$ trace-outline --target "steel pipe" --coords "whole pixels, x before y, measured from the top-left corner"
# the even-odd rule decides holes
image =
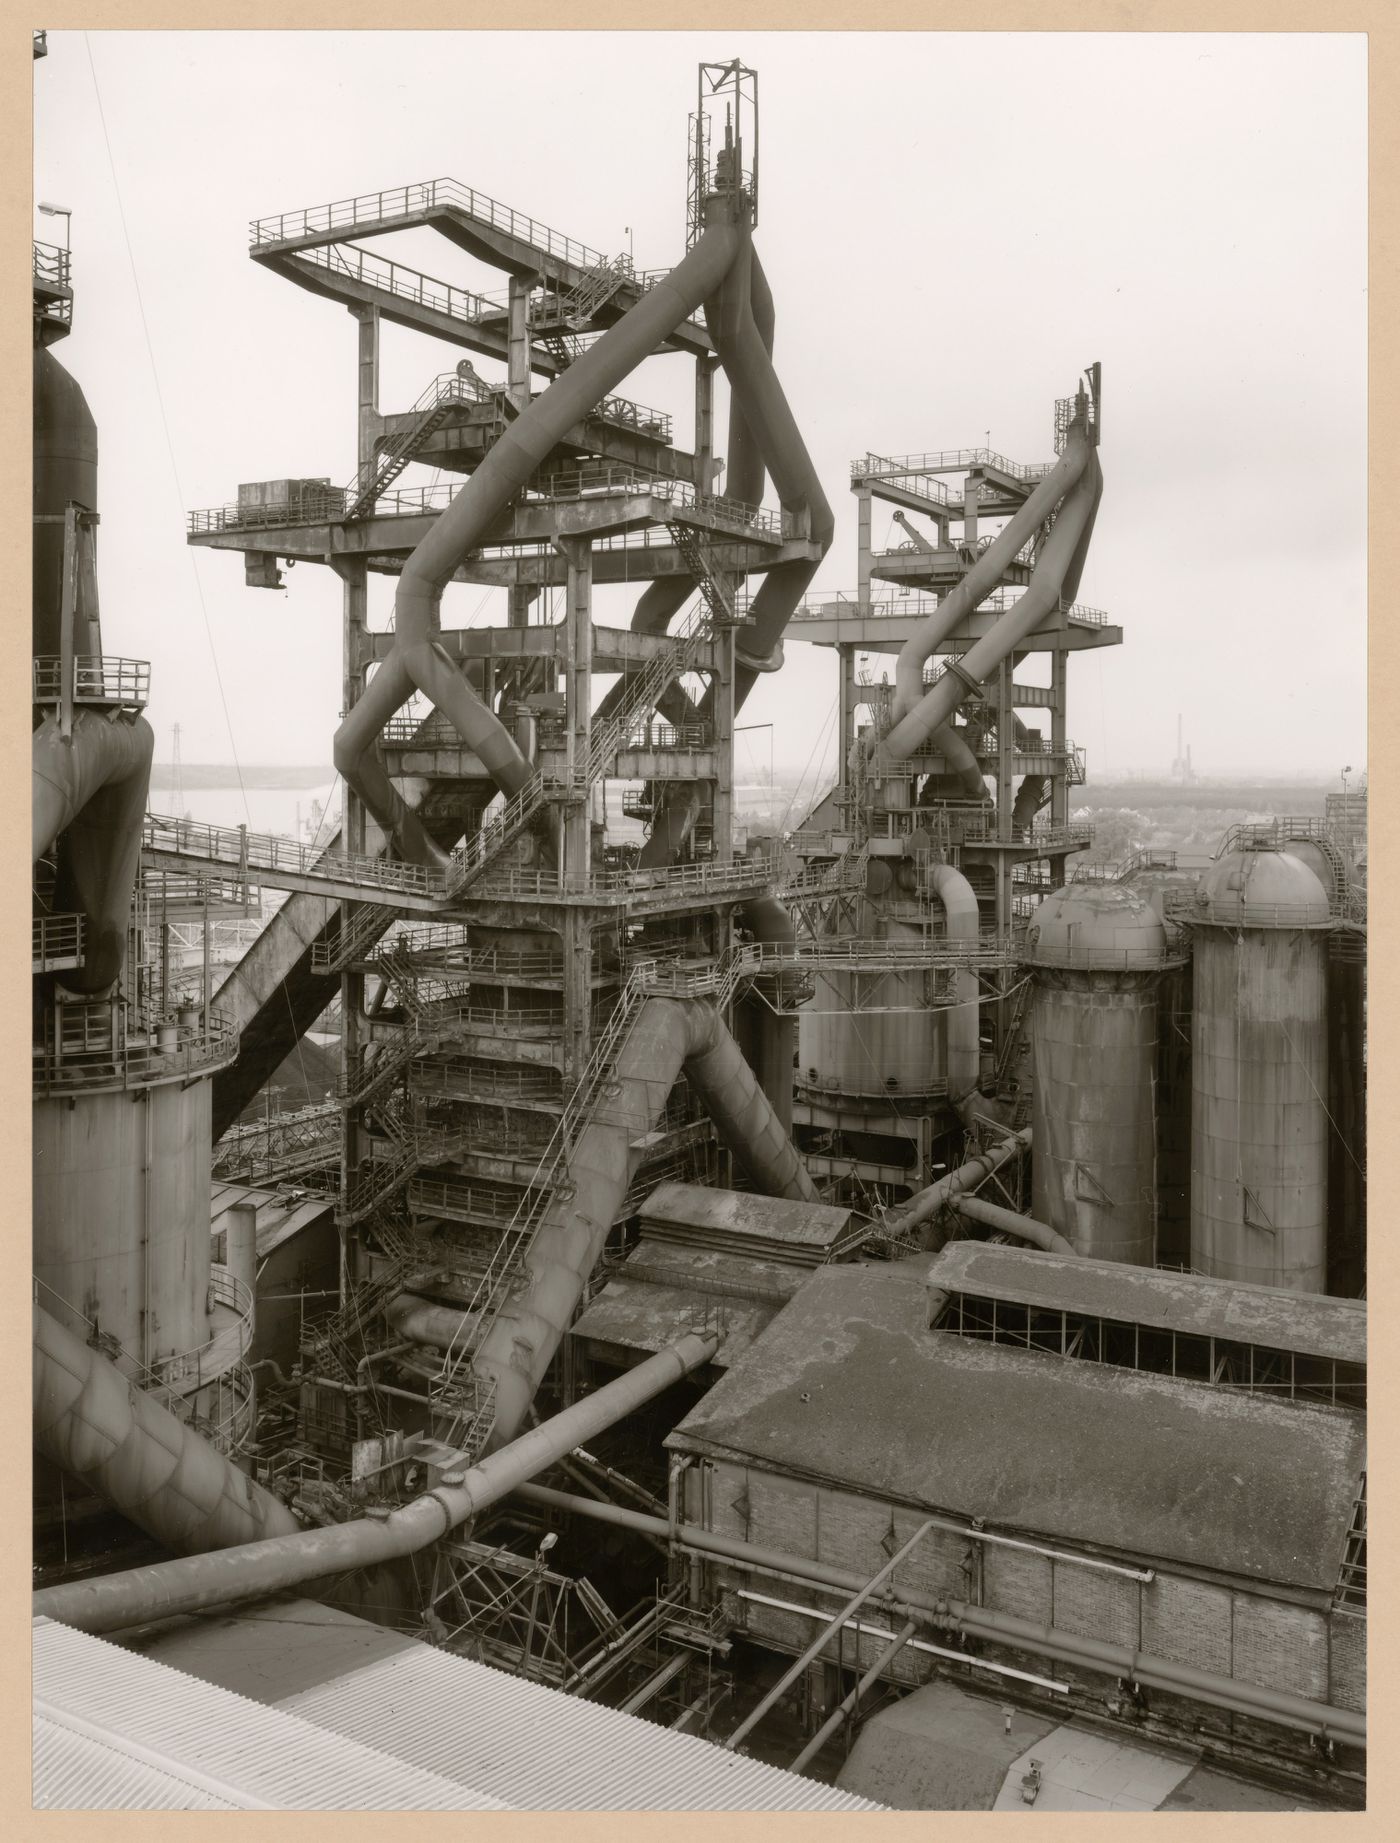
[[[891,1636],[889,1642],[859,1679],[857,1683],[838,1704],[811,1739],[790,1764],[788,1770],[798,1774],[838,1729],[849,1712],[857,1706],[861,1697],[888,1667],[898,1653],[913,1639],[917,1626],[914,1621],[907,1621],[898,1633]],[[865,1630],[857,1623],[857,1631]]]
[[[473,1357],[473,1370],[495,1382],[496,1439],[512,1437],[569,1323],[642,1157],[634,1144],[658,1118],[682,1069],[709,1111],[721,1137],[762,1194],[815,1201],[815,1187],[755,1077],[711,1001],[658,998],[645,999],[615,1061],[611,1087],[616,1090],[585,1128],[567,1157],[570,1194],[554,1194],[531,1240],[529,1284],[502,1307]]]
[[[997,1145],[967,1161],[906,1201],[899,1211],[886,1218],[884,1232],[893,1235],[904,1235],[930,1218],[961,1192],[970,1189],[1012,1159],[1022,1157],[1031,1147],[1032,1129],[1028,1127],[1002,1141]]]
[[[931,1616],[935,1624],[1116,1676],[1181,1695],[1194,1695],[1252,1719],[1265,1719],[1306,1732],[1334,1736],[1350,1745],[1366,1745],[1366,1721],[1363,1715],[1071,1633],[959,1600],[903,1588],[881,1601],[899,1616]],[[865,1584],[859,1574],[684,1524],[679,1531],[680,1546],[761,1573],[769,1573],[843,1592],[855,1592]],[[602,1505],[529,1483],[517,1493],[527,1501],[652,1534],[667,1533],[666,1520],[612,1505]]]
[[[130,1520],[168,1548],[193,1554],[297,1531],[297,1521],[281,1501],[250,1479],[226,1456],[37,1304],[33,1308],[33,1368],[32,1399],[35,1448],[47,1459],[100,1494]]]
[[[1045,1251],[1079,1257],[1073,1244],[1049,1225],[979,1198],[964,1195],[956,1198],[951,1205],[955,1213],[969,1220],[1008,1233]]]
[[[238,1547],[43,1590],[34,1596],[33,1611],[90,1632],[109,1632],[154,1619],[207,1610],[345,1572],[400,1559],[429,1545],[571,1451],[579,1443],[619,1421],[714,1355],[718,1336],[689,1333],[621,1377],[461,1473],[446,1474],[439,1487],[399,1509],[374,1517],[246,1543]]]
[[[822,1628],[809,1646],[800,1653],[792,1665],[732,1732],[722,1745],[730,1751],[754,1728],[764,1715],[816,1657],[828,1641],[885,1581],[935,1526],[927,1519],[900,1548],[841,1608]]]
[[[1075,459],[1078,472],[1040,553],[1026,591],[966,653],[892,727],[880,744],[889,760],[901,760],[917,752],[940,726],[949,721],[971,690],[978,686],[1036,629],[1062,598],[1067,582],[1083,558],[1102,489],[1100,464],[1082,425],[1075,425],[1067,445],[1064,460]]]
[[[999,584],[1020,551],[1083,473],[1088,459],[1087,442],[1071,442],[1050,474],[1035,488],[1004,529],[961,580],[915,630],[902,649],[896,664],[896,686],[892,714],[896,725],[920,704],[924,694],[923,668],[938,647]]]

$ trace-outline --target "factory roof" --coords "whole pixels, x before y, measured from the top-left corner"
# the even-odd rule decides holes
[[[570,1335],[601,1344],[650,1354],[664,1347],[702,1320],[721,1323],[724,1337],[712,1362],[718,1367],[729,1367],[768,1324],[806,1278],[809,1270],[783,1262],[762,1260],[709,1248],[695,1248],[645,1239],[645,1235],[619,1270],[572,1325]]]
[[[241,1203],[251,1204],[256,1213],[256,1251],[259,1258],[263,1258],[334,1208],[335,1196],[302,1191],[295,1188],[275,1190],[243,1183],[215,1181],[211,1185],[211,1227],[214,1233],[221,1232],[220,1218],[231,1208]]]
[[[1364,1418],[1349,1411],[1223,1391],[1207,1385],[930,1332],[921,1264],[821,1268],[668,1439],[673,1448],[714,1453],[892,1502],[912,1504],[1091,1549],[1331,1594],[1337,1584],[1353,1504],[1364,1467]]]
[[[850,1226],[853,1213],[850,1208],[782,1199],[677,1182],[666,1182],[650,1193],[638,1211],[645,1229],[653,1239],[682,1240],[688,1245],[719,1247],[774,1259],[788,1258],[809,1265],[824,1259]]]
[[[950,1242],[933,1261],[927,1276],[928,1289],[1019,1303],[1358,1364],[1366,1363],[1367,1310],[1365,1302],[1244,1284],[1209,1277],[965,1240]]]
[[[701,1739],[457,1656],[316,1602],[292,1599],[165,1626],[137,1639],[145,1652],[301,1717],[319,1730],[393,1757],[404,1769],[420,1767],[490,1793],[518,1810],[873,1810],[869,1801],[735,1753]]]
[[[371,1809],[504,1810],[512,1807],[424,1764],[405,1760],[156,1661],[42,1617],[33,1623],[34,1807],[42,1809]]]

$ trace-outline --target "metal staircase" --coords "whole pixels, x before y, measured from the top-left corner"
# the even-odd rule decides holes
[[[735,591],[733,582],[727,574],[713,567],[710,549],[699,530],[693,526],[678,521],[669,523],[667,528],[680,553],[689,574],[694,578],[712,621],[718,624],[731,623],[736,619]]]
[[[624,283],[632,279],[631,265],[625,255],[593,265],[587,270],[582,283],[570,288],[556,286],[542,292],[531,304],[530,327],[542,337],[556,336],[564,330],[577,334],[587,329],[597,311],[613,297]]]
[[[379,905],[342,903],[337,931],[325,939],[318,939],[312,946],[312,971],[325,974],[341,971],[374,948],[394,924],[393,914]]]
[[[730,1003],[740,979],[753,973],[752,955],[739,948],[705,971],[675,973],[651,960],[634,965],[617,1004],[561,1114],[559,1122],[515,1214],[507,1226],[464,1314],[463,1325],[471,1324],[470,1334],[460,1335],[443,1355],[442,1368],[430,1388],[434,1397],[459,1387],[463,1371],[488,1335],[510,1295],[514,1278],[524,1272],[530,1244],[557,1186],[566,1180],[568,1161],[583,1134],[594,1121],[600,1100],[608,1090],[612,1068],[645,1002],[659,996],[710,1000],[722,1011]]]
[[[646,978],[650,962],[634,968],[579,1080],[566,1103],[528,1189],[499,1242],[464,1313],[463,1324],[472,1323],[471,1337],[460,1335],[443,1354],[441,1369],[431,1385],[432,1399],[442,1401],[445,1414],[476,1349],[485,1341],[509,1295],[512,1280],[520,1271],[537,1226],[547,1208],[539,1208],[540,1197],[553,1191],[577,1142],[592,1121],[614,1063],[646,999],[652,995]],[[482,1434],[483,1442],[489,1433],[489,1425]]]
[[[358,472],[345,491],[346,519],[351,520],[367,515],[434,433],[447,422],[458,404],[494,401],[499,394],[470,373],[455,372],[437,376],[407,413],[413,420],[386,445],[373,465]]]

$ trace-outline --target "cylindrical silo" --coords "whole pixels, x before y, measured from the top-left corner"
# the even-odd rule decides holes
[[[1155,1088],[1157,1064],[1157,986],[1169,956],[1165,928],[1148,902],[1124,885],[1084,883],[1054,891],[1037,909],[1027,932],[1027,956],[1036,981],[1032,1026],[1033,1084],[1033,1214],[1063,1234],[1085,1256],[1142,1265],[1153,1264],[1156,1204]]]
[[[1226,854],[1204,877],[1190,916],[1194,935],[1191,1261],[1194,1270],[1226,1279],[1314,1292],[1327,1290],[1327,1094],[1326,929],[1329,917],[1328,895],[1316,876],[1298,857],[1276,847]]]
[[[114,1339],[136,1363],[151,1367],[204,1344],[210,1335],[210,1158],[211,1082],[172,1082],[35,1098],[33,1108],[33,1263],[43,1308],[82,1337],[94,1331]]]

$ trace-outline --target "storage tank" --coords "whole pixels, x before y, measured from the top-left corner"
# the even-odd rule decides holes
[[[128,1355],[147,1367],[204,1345],[209,1336],[211,1082],[201,1078],[186,1086],[178,1079],[157,1084],[33,1097],[33,1262],[42,1307],[86,1340],[92,1329],[116,1340]]]
[[[848,972],[823,970],[815,978],[812,1000],[799,1013],[798,1078],[802,1086],[850,1096],[942,1095],[946,1087],[946,1021],[936,996],[932,970],[916,966],[908,971]],[[918,927],[880,914],[872,903],[861,901],[856,928],[862,937],[902,943],[923,939]],[[839,946],[842,936],[829,936],[824,945]]]
[[[1268,846],[1228,853],[1207,872],[1188,913],[1194,934],[1191,1255],[1193,1269],[1219,1278],[1321,1293],[1327,1286],[1327,935],[1328,895],[1315,873],[1290,851]]]
[[[1084,1256],[1142,1265],[1154,1262],[1156,1207],[1156,1084],[1158,983],[1170,959],[1164,923],[1145,899],[1124,885],[1083,883],[1056,890],[1036,909],[1027,931],[1026,956],[1036,981],[1032,1022],[1033,1094],[1033,1214],[1066,1236]]]
[[[96,424],[79,384],[47,348],[40,347],[33,354],[33,571],[32,592],[33,652],[36,657],[55,656],[61,652],[60,620],[64,547],[64,512],[71,503],[95,512],[97,500],[98,438]]]

